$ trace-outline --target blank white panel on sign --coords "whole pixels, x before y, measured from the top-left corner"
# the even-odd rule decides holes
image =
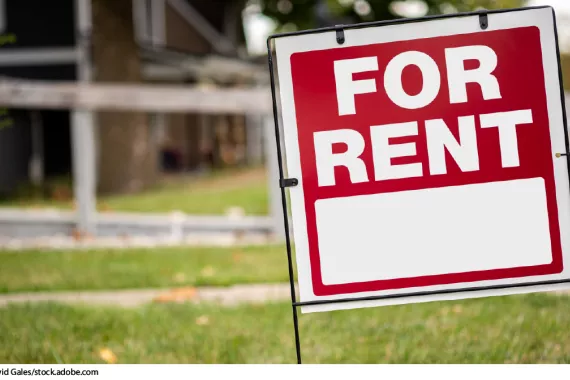
[[[517,180],[378,194],[319,200],[315,203],[319,240],[319,249],[323,284],[328,285],[477,271],[549,264],[552,260],[552,256],[544,179],[539,178]]]

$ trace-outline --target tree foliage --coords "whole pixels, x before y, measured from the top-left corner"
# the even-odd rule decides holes
[[[383,20],[389,20],[403,17],[398,11],[404,2],[416,9],[420,11],[425,15],[432,15],[445,13],[470,11],[480,8],[490,9],[519,7],[525,4],[523,0],[396,0],[258,0],[265,15],[271,18],[276,22],[278,31],[300,30],[333,25]]]

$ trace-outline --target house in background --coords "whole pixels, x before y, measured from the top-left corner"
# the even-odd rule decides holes
[[[268,81],[265,66],[252,60],[247,54],[241,11],[243,7],[240,1],[165,0],[163,4],[147,0],[134,3],[139,20],[149,20],[139,23],[137,36],[145,62],[143,78],[154,83],[186,83],[196,85],[224,87],[251,86]],[[156,123],[163,168],[178,170],[194,170],[205,164],[218,166],[245,163],[246,115],[167,114],[159,117]],[[259,138],[252,143],[261,144],[260,135],[250,136]]]
[[[241,1],[221,0],[92,0],[92,49],[93,81],[100,82],[178,84],[230,87],[235,86],[254,86],[267,80],[266,66],[247,57],[241,14]],[[151,114],[136,112],[98,112],[96,116],[98,189],[102,194],[135,191],[154,185],[165,171],[190,171],[213,166],[239,165],[246,162],[245,145],[262,145],[261,133],[250,133],[257,128],[246,128],[247,115]],[[0,75],[16,78],[58,81],[78,79],[76,43],[77,0],[59,0],[53,3],[42,0],[0,0]],[[51,178],[70,175],[73,166],[71,150],[70,111],[0,109],[0,192],[7,195],[25,182],[40,184]]]

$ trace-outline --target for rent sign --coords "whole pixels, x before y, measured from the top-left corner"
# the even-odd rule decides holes
[[[570,196],[567,158],[560,155],[567,151],[553,12],[549,7],[488,14],[488,27],[482,30],[479,14],[344,30],[345,42],[339,45],[332,31],[276,37],[275,41],[288,175],[299,179],[299,185],[290,189],[295,245],[302,302],[385,296],[390,298],[345,303],[304,306],[304,311],[310,311],[505,294],[554,289],[565,285],[553,283],[570,277],[565,264],[570,257]]]

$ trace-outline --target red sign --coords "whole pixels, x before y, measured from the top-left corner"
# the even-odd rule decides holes
[[[540,29],[533,26],[515,28],[301,52],[291,54],[290,63],[303,195],[312,288],[316,296],[334,295],[553,274],[562,272],[563,264],[546,88]],[[368,270],[370,264],[355,269],[345,264],[340,254],[333,257],[326,264],[332,273],[329,280],[323,280],[324,243],[320,244],[324,231],[342,231],[352,224],[373,232],[374,228],[366,224],[384,212],[391,213],[394,226],[385,220],[377,231],[379,243],[391,238],[391,228],[401,228],[397,233],[402,244],[413,241],[416,248],[424,247],[419,239],[429,239],[411,217],[403,221],[398,220],[398,209],[409,206],[412,198],[392,198],[384,203],[370,203],[370,207],[380,207],[369,216],[357,217],[349,213],[352,207],[368,207],[361,196],[424,192],[447,188],[460,190],[470,185],[524,183],[516,181],[537,179],[538,187],[510,188],[505,200],[527,191],[535,196],[538,207],[544,198],[547,215],[546,235],[550,240],[546,258],[520,265],[517,260],[500,263],[500,255],[517,255],[512,252],[474,252],[472,256],[491,254],[490,265],[472,270],[461,269],[461,263],[472,258],[458,259],[449,272],[412,270],[391,269],[388,274],[358,276]],[[319,231],[318,203],[333,199],[346,201],[337,210],[349,210],[344,214],[324,213],[322,217],[332,227]],[[429,251],[410,253],[410,266],[437,251],[438,244],[425,244]],[[399,258],[384,250],[376,253],[372,250],[372,255],[382,256],[379,267],[389,265]],[[439,212],[435,211],[424,219],[423,226],[437,229]],[[477,243],[477,228],[470,225],[472,241],[461,240],[461,246],[466,249]],[[491,188],[488,197],[473,199],[483,207],[497,192]],[[355,234],[334,240],[337,246]],[[493,231],[487,231],[482,238],[493,240]],[[536,190],[542,187],[546,196],[541,199]],[[346,257],[360,253],[347,251]],[[442,193],[441,199],[454,199]],[[441,225],[453,229],[448,221]],[[452,211],[454,203],[444,206]],[[417,207],[425,207],[430,198]],[[489,222],[496,216],[488,214]]]

